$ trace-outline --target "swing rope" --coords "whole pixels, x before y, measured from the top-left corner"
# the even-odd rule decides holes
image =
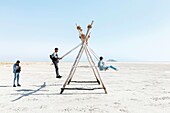
[[[88,45],[88,47],[90,51],[96,59],[98,61],[99,61],[99,57]]]
[[[74,50],[76,49],[81,45],[83,44],[81,43],[75,47],[65,54],[60,58],[63,58],[73,51]]]

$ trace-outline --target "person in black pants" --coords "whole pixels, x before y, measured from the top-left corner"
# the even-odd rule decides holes
[[[59,75],[59,67],[58,66],[59,60],[63,59],[61,58],[59,58],[57,52],[58,52],[58,48],[55,48],[54,52],[51,56],[50,54],[50,57],[55,67],[56,73],[56,78],[60,78],[63,77]]]

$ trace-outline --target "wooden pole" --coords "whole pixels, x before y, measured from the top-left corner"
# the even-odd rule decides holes
[[[88,34],[89,32],[92,27],[93,23],[95,22],[93,20],[90,25],[87,26],[92,26],[90,27],[88,27],[86,34],[87,35],[83,38],[82,36],[81,38],[82,42],[86,43],[84,44],[87,45],[87,43],[88,39],[90,35],[90,33],[88,37]],[[69,78],[68,85],[70,83],[76,70],[76,68],[80,60],[80,57],[76,66],[74,64],[75,68],[73,70],[71,75],[70,76],[70,80]],[[80,26],[79,27],[76,23],[77,29],[79,32],[79,33],[81,36],[84,35],[83,31]],[[83,52],[82,52],[80,56],[81,57]],[[83,51],[84,51],[84,50],[83,49]]]
[[[97,73],[102,86],[105,92],[105,94],[107,94],[106,87],[105,89],[104,83],[103,83],[98,70],[95,66],[95,68]],[[89,55],[91,60],[93,64],[94,66],[95,64],[92,58],[88,49],[86,49],[88,54]]]
[[[96,66],[92,64],[90,60],[89,56],[87,52],[87,47],[86,45],[85,51],[88,61],[92,68],[92,70],[99,85],[100,83],[100,82],[98,78],[94,68]]]
[[[65,82],[63,86],[63,88],[61,88],[61,90],[60,94],[62,94],[64,90],[64,89],[68,83],[70,79],[70,78],[72,75],[72,73],[74,69],[76,64],[77,64],[78,58],[79,58],[81,53],[83,52],[85,43],[84,41],[82,44],[82,46],[79,52],[73,65],[69,75]]]
[[[70,83],[76,70],[77,66],[79,63],[81,57],[84,51],[86,45],[84,45],[84,47],[81,53],[80,54],[80,55],[77,59],[77,63],[73,66],[75,67],[74,70],[73,70],[71,75],[70,76],[70,80],[69,78],[68,85]],[[85,41],[84,43],[86,43]]]

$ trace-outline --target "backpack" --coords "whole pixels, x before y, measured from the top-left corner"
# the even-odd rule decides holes
[[[52,61],[56,61],[57,59],[51,55],[50,54],[50,58]]]

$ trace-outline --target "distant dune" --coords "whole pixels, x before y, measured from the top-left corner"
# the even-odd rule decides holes
[[[109,59],[109,60],[106,61],[108,62],[117,62],[117,61],[113,59]]]

